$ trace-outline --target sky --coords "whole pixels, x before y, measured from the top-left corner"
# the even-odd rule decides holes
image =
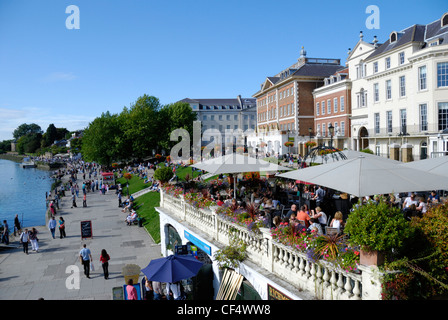
[[[173,103],[184,98],[223,98],[250,97],[257,92],[267,76],[272,76],[296,62],[303,45],[309,58],[339,58],[344,65],[348,48],[353,48],[359,39],[359,32],[363,31],[365,41],[372,41],[376,34],[380,43],[386,41],[391,32],[404,29],[414,24],[426,24],[439,19],[448,11],[447,0],[405,1],[326,0],[314,1],[288,0],[158,0],[0,0],[0,141],[12,138],[12,132],[22,123],[36,123],[45,131],[50,123],[71,131],[85,128],[93,120],[104,112],[119,113],[144,94],[155,96],[164,104]],[[65,9],[74,4],[79,10],[79,20],[72,20],[74,11]],[[380,10],[376,20],[370,20],[376,12],[365,11],[372,4]],[[67,28],[67,19],[69,25],[79,21],[79,29]]]

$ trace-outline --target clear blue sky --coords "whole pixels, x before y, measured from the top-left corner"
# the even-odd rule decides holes
[[[72,130],[81,129],[106,110],[116,114],[145,93],[159,98],[164,105],[185,98],[228,98],[237,96],[250,97],[258,90],[265,77],[273,75],[294,63],[298,57],[301,46],[305,47],[309,57],[340,58],[344,64],[348,47],[355,47],[360,30],[364,32],[366,41],[371,41],[376,34],[382,43],[391,31],[403,29],[416,23],[425,24],[440,18],[448,9],[447,0],[407,1],[324,0],[318,1],[278,0],[157,0],[0,0],[0,140],[12,138],[12,131],[22,123],[37,123],[45,130],[50,123]],[[80,30],[66,29],[66,6],[77,5],[80,11]],[[380,10],[380,29],[368,30],[365,20],[370,16],[365,12],[368,5],[377,5]]]

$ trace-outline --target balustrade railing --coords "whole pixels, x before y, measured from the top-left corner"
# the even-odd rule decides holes
[[[168,210],[177,217],[187,222],[224,245],[229,245],[229,239],[230,231],[246,244],[246,251],[249,259],[253,262],[291,284],[300,290],[307,290],[314,293],[316,298],[328,300],[362,300],[364,295],[370,299],[380,299],[381,295],[379,287],[378,279],[369,279],[374,275],[369,268],[364,267],[360,273],[353,273],[342,270],[323,260],[313,262],[303,253],[296,249],[277,242],[272,239],[269,229],[262,228],[260,233],[251,232],[246,228],[238,225],[216,214],[213,207],[209,209],[197,208],[185,202],[182,196],[177,198],[162,192],[160,206]],[[369,293],[364,292],[363,286],[367,281]]]

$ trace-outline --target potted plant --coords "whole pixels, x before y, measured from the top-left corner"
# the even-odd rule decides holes
[[[391,206],[382,199],[377,203],[369,201],[365,204],[359,204],[349,216],[343,232],[349,234],[349,240],[350,244],[360,247],[360,264],[367,265],[379,265],[384,264],[385,254],[393,249],[398,249],[403,245],[405,240],[411,235],[411,229],[408,222],[405,219],[400,209]]]

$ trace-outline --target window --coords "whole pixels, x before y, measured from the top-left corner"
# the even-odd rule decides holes
[[[343,121],[341,121],[340,127],[340,131],[342,136],[345,136],[345,122]]]
[[[340,110],[343,111],[344,111],[345,107],[345,100],[344,96],[341,96],[340,99]]]
[[[399,79],[400,87],[400,97],[402,97],[406,96],[406,91],[405,76],[401,76]]]
[[[447,128],[448,128],[448,102],[441,102],[439,103],[438,104],[438,130],[443,130]]]
[[[322,113],[320,114],[325,115],[325,101],[322,101],[321,103],[322,109]]]
[[[427,104],[422,104],[419,106],[420,118],[420,131],[426,131],[428,130],[427,113]]]
[[[374,62],[373,65],[373,72],[376,73],[378,72],[378,62]]]
[[[406,133],[407,132],[406,121],[406,109],[400,109],[400,129],[402,133]]]
[[[334,113],[337,113],[338,111],[338,99],[336,98],[334,98],[334,103],[333,101],[334,107]]]
[[[387,131],[388,133],[392,133],[392,111],[388,111],[386,112],[387,124]]]
[[[320,132],[320,124],[317,124],[317,132]]]
[[[399,55],[399,59],[400,65],[404,64],[405,62],[405,54],[404,52],[400,52]]]
[[[386,83],[386,99],[389,100],[393,97],[391,95],[392,93],[391,84],[391,80],[387,80]]]
[[[327,101],[327,114],[331,114],[331,101],[329,98]]]
[[[375,113],[374,116],[374,122],[375,134],[379,134],[380,132],[380,115],[379,113]]]
[[[316,104],[316,115],[319,116],[320,114],[320,104],[318,101]]]
[[[438,63],[437,66],[437,81],[438,87],[448,87],[448,62],[444,62],[442,63]]]
[[[426,70],[426,66],[419,67],[418,71],[419,73],[419,90],[426,90],[427,88],[427,79]]]
[[[326,126],[324,122],[322,125],[322,136],[325,137],[326,137]]]
[[[374,85],[374,102],[378,102],[379,100],[379,85],[380,84],[376,83]]]
[[[386,69],[390,69],[391,66],[390,61],[391,63],[390,58],[391,57],[387,57],[385,60],[385,67]]]
[[[219,120],[222,120],[222,115],[220,115],[218,116]]]

